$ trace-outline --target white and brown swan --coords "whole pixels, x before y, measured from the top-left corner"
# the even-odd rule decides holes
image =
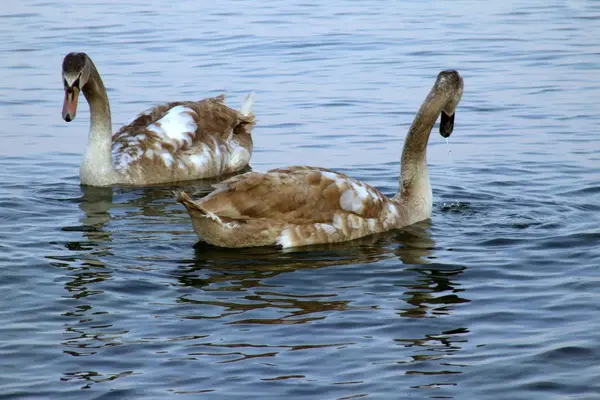
[[[250,172],[230,178],[215,185],[216,191],[194,202],[185,192],[178,193],[177,198],[188,210],[195,230],[202,241],[221,247],[247,247],[271,245],[278,245],[285,248],[316,244],[347,241],[371,234],[402,227],[430,218],[432,211],[432,195],[426,159],[426,150],[431,130],[441,113],[440,134],[447,138],[453,131],[455,109],[461,99],[463,90],[463,80],[459,73],[453,70],[439,72],[436,82],[417,113],[406,138],[401,159],[401,169],[398,193],[392,198],[388,198],[376,189],[341,173],[326,169],[306,166],[297,166],[271,170],[265,173]]]
[[[63,59],[62,72],[65,94],[62,115],[65,121],[70,122],[75,118],[79,93],[83,93],[89,104],[91,120],[88,143],[80,169],[81,184],[93,186],[105,186],[115,184],[144,185],[214,177],[239,171],[247,166],[251,157],[253,145],[251,134],[255,119],[252,112],[253,94],[248,95],[239,112],[223,104],[224,95],[199,101],[178,101],[157,106],[139,114],[132,122],[122,127],[113,135],[109,102],[103,82],[91,58],[86,53],[70,53]]]

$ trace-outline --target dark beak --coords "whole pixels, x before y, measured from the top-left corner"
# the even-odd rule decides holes
[[[451,135],[453,131],[455,114],[449,115],[442,111],[441,114],[441,118],[439,130],[441,135],[445,138],[447,138]]]

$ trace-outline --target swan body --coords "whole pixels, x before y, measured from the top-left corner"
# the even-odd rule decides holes
[[[308,166],[297,166],[270,170],[264,173],[250,172],[230,178],[215,185],[216,190],[205,197],[194,201],[184,192],[177,193],[177,200],[185,206],[191,218],[194,228],[201,240],[217,246],[236,248],[275,245],[285,248],[346,241],[412,224],[430,218],[432,210],[432,195],[426,160],[426,148],[433,125],[441,113],[440,133],[447,138],[453,131],[455,109],[462,97],[463,79],[455,70],[441,71],[434,85],[417,114],[407,136],[402,154],[399,190],[394,197],[388,198],[376,189],[344,174],[327,169]]]
[[[91,58],[84,53],[69,53],[63,61],[63,81],[65,92],[63,118],[68,122],[75,118],[79,93],[83,92],[90,106],[91,123],[88,143],[80,169],[81,184],[93,186],[105,186],[115,184],[145,185],[214,177],[232,173],[247,167],[251,157],[253,146],[251,133],[256,119],[252,112],[253,94],[248,95],[239,112],[225,105],[223,95],[198,101],[179,101],[156,106],[143,112],[113,134],[109,102],[103,82]]]

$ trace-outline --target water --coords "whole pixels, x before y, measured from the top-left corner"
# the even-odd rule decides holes
[[[7,2],[0,12],[0,273],[0,398],[120,399],[129,398],[299,399],[406,398],[505,399],[600,399],[599,289],[600,285],[600,147],[598,140],[600,3],[589,0],[490,3],[478,2],[313,1],[150,2],[67,1]],[[84,102],[75,121],[67,125],[60,116],[63,95],[60,76],[61,58],[69,51],[87,51],[98,66],[110,94],[115,129],[142,109],[163,101],[201,98],[226,92],[229,104],[238,106],[248,91],[257,91],[254,170],[297,164],[311,164],[338,169],[392,194],[396,190],[401,145],[412,118],[440,69],[457,68],[466,79],[450,147],[435,133],[428,149],[434,200],[433,219],[403,230],[344,244],[284,252],[276,249],[222,250],[197,244],[187,213],[173,200],[172,187],[95,189],[79,187],[78,168],[87,138],[89,115]],[[210,190],[207,181],[182,186],[198,196]]]
[[[446,143],[448,146],[448,155],[451,155],[451,148],[449,146],[449,139],[447,138],[445,138]]]

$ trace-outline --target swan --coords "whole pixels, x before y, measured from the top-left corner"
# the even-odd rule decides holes
[[[432,193],[427,168],[426,149],[431,131],[440,113],[440,134],[447,139],[453,131],[455,110],[463,94],[463,79],[456,70],[446,70],[439,73],[433,86],[417,113],[406,137],[401,158],[401,169],[398,192],[394,197],[388,198],[375,188],[341,173],[329,169],[307,166],[297,166],[275,169],[265,172],[250,172],[232,177],[213,186],[217,189],[205,197],[195,201],[184,191],[176,193],[177,201],[183,204],[189,213],[195,230],[201,240],[216,246],[233,248],[263,246],[278,246],[285,248],[353,240],[371,234],[399,228],[430,218],[432,211]]]
[[[251,157],[253,145],[251,132],[256,120],[252,111],[254,98],[252,92],[247,96],[239,112],[225,105],[223,95],[198,101],[180,101],[159,105],[142,112],[129,123],[122,127],[113,136],[109,102],[103,82],[91,58],[86,53],[68,53],[63,60],[62,73],[65,96],[62,113],[63,120],[71,122],[76,116],[79,93],[83,93],[89,105],[91,121],[88,142],[80,168],[80,184],[92,186],[106,186],[116,184],[143,185],[216,177],[238,171],[246,167]]]

